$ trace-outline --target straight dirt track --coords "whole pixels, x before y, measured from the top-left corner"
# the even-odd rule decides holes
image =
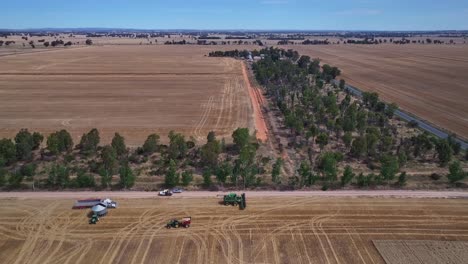
[[[181,46],[173,47],[158,45],[160,46],[106,46],[72,49],[64,49],[48,52],[4,56],[0,58],[0,93],[3,101],[0,107],[0,137],[12,137],[22,128],[39,131],[46,134],[62,129],[69,130],[77,144],[81,135],[95,127],[100,130],[102,143],[109,143],[115,132],[120,132],[131,146],[141,145],[150,133],[159,133],[164,143],[167,133],[171,130],[190,136],[203,143],[209,131],[215,131],[219,138],[225,137],[229,141],[232,131],[239,127],[248,127],[253,130],[252,107],[242,70],[241,61],[225,58],[210,58],[205,56],[211,49],[200,46]]]
[[[155,263],[259,263],[385,263],[373,244],[373,240],[435,240],[468,241],[468,199],[459,199],[358,197],[354,196],[338,197],[321,197],[312,193],[307,196],[301,193],[297,196],[284,194],[260,196],[253,192],[247,192],[247,210],[241,211],[236,207],[219,205],[220,198],[213,192],[210,197],[192,196],[192,192],[175,197],[157,199],[149,198],[125,198],[122,192],[111,196],[119,202],[119,208],[113,210],[96,225],[88,225],[86,215],[88,210],[72,210],[73,199],[59,195],[52,199],[51,193],[42,194],[44,198],[29,196],[25,193],[17,198],[0,198],[0,258],[3,263]],[[192,225],[189,229],[165,230],[164,225],[170,218],[181,218],[186,216],[192,216]],[[88,198],[105,196],[110,193],[91,192],[82,194]],[[6,192],[2,197],[8,197]]]
[[[449,46],[445,45],[398,45],[359,45],[307,46],[297,45],[288,47],[296,50],[302,54],[321,59],[324,63],[328,63],[338,67],[342,70],[342,78],[352,85],[365,91],[376,91],[385,101],[397,103],[402,109],[426,120],[442,128],[456,133],[464,138],[468,138],[468,83],[468,45]]]

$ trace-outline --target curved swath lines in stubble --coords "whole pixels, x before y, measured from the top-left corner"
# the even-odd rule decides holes
[[[141,214],[138,219],[138,223],[133,222],[132,224],[128,225],[115,236],[113,240],[114,243],[112,248],[113,250],[111,256],[108,258],[114,262],[119,262],[122,257],[124,253],[124,250],[135,237],[139,237],[142,239],[145,237],[145,234],[151,232],[149,231],[154,231],[152,235],[153,237],[155,232],[163,228],[163,222],[161,222],[162,216],[164,216],[164,213],[159,213],[155,215],[151,214],[157,209],[148,209]],[[142,240],[139,247],[141,247]],[[105,257],[101,260],[104,261]],[[119,241],[116,244],[115,241]]]
[[[336,263],[340,264],[340,262],[338,258],[334,248],[325,230],[324,230],[322,225],[324,221],[325,221],[332,218],[332,217],[337,215],[339,211],[339,210],[334,213],[335,214],[330,215],[326,215],[322,217],[316,221],[317,226],[317,230],[322,233],[325,237],[327,242],[336,262]]]
[[[228,133],[232,124],[231,125],[232,116],[233,102],[232,104],[234,94],[233,93],[234,78],[227,78],[224,85],[225,86],[222,97],[220,111],[216,123],[215,128],[219,135],[224,135]]]
[[[357,252],[359,257],[361,260],[361,262],[365,264],[366,262],[363,257],[354,239],[352,234],[350,234],[349,229],[345,227],[345,229],[349,236],[351,240],[356,252]]]
[[[236,224],[240,224],[244,223],[248,220],[253,220],[257,219],[261,216],[277,210],[280,210],[286,208],[291,208],[298,205],[303,206],[305,201],[315,200],[308,197],[306,198],[298,199],[294,201],[287,203],[280,204],[262,212],[262,213],[246,216],[241,216],[234,220],[230,221],[228,228],[237,238],[240,242],[240,246],[243,246],[240,236],[236,229],[234,228]],[[308,222],[309,221],[300,221],[292,224],[288,222],[286,222],[278,226],[274,229],[263,236],[259,245],[255,247],[252,251],[257,253],[253,258],[254,260],[258,257],[261,252],[267,248],[267,245],[277,234],[289,229],[293,227],[300,226]],[[243,257],[240,253],[239,258],[242,262],[244,262],[241,257]]]
[[[86,254],[86,253],[90,251],[92,247],[93,241],[91,238],[89,238],[83,241],[76,238],[72,236],[64,241],[69,242],[74,244],[70,249],[64,250],[60,250],[60,252],[50,254],[52,258],[50,263],[66,264],[71,262],[72,263],[80,263]],[[84,220],[79,217],[74,217],[73,220],[69,221],[67,226],[63,226],[61,234],[63,237],[70,236],[67,234],[71,231],[69,227],[73,226],[77,226]],[[57,250],[60,249],[57,245]],[[48,260],[43,262],[49,262]]]
[[[197,140],[199,140],[203,139],[202,130],[206,123],[210,115],[211,111],[213,107],[214,97],[212,96],[210,96],[205,106],[205,110],[202,116],[193,133]]]
[[[37,258],[32,254],[34,251],[34,249],[37,245],[38,240],[42,239],[42,237],[45,233],[45,224],[50,220],[49,217],[51,213],[57,206],[57,202],[51,202],[48,204],[39,211],[40,212],[33,217],[24,218],[27,219],[21,224],[25,224],[37,226],[36,228],[30,229],[30,231],[26,238],[25,242],[22,247],[18,255],[19,257],[15,260],[14,264],[25,263],[30,263],[32,258],[33,259]]]
[[[124,227],[119,230],[115,233],[114,234],[111,242],[107,249],[104,253],[99,263],[103,264],[105,262],[112,262],[116,256],[118,250],[123,242],[130,233],[138,227],[139,223],[141,223],[143,218],[147,214],[152,210],[148,209],[143,212],[138,218],[138,224],[133,221],[132,221]]]
[[[163,219],[168,215],[164,213],[159,213],[157,214],[148,216],[145,223],[143,223],[144,232],[142,233],[140,238],[141,240],[136,251],[134,256],[132,259],[131,263],[138,263],[144,262],[148,254],[152,244],[157,234],[162,235],[158,233],[165,228],[164,222],[168,219]],[[140,253],[142,249],[143,243],[147,238],[148,242],[143,254]],[[177,214],[182,211],[179,210],[171,212],[174,214]],[[142,255],[140,262],[137,261],[137,256]]]
[[[58,252],[61,248],[65,240],[67,233],[68,228],[71,222],[70,213],[68,212],[64,212],[56,216],[55,216],[47,221],[52,225],[49,225],[46,232],[47,232],[44,236],[47,240],[46,248],[43,249],[39,255],[39,256],[35,257],[36,260],[35,263],[48,263],[52,257],[54,259]],[[51,253],[49,251],[55,242],[58,242],[58,245],[54,246],[54,248]],[[41,259],[46,256],[44,260]]]

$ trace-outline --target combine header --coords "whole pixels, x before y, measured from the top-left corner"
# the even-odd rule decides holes
[[[239,207],[242,211],[243,210],[246,208],[246,200],[245,193],[240,194],[242,195],[238,195],[235,193],[230,193],[226,195],[224,195],[223,201],[224,205],[230,205],[235,206],[239,205]]]

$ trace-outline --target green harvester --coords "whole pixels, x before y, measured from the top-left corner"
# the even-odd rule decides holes
[[[246,208],[246,200],[245,193],[240,194],[242,195],[238,195],[235,193],[230,193],[226,195],[224,195],[223,202],[225,206],[230,205],[235,206],[239,205],[239,207],[242,211],[243,210]]]
[[[93,214],[89,221],[89,224],[96,224],[99,220],[99,218],[97,214]]]

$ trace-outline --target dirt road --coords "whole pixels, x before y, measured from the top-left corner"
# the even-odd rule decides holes
[[[413,198],[468,198],[468,192],[464,191],[416,191],[394,190],[373,190],[367,191],[351,190],[339,191],[287,191],[283,192],[277,191],[244,191],[248,197],[336,197],[390,197]],[[122,191],[112,192],[107,191],[101,192],[83,191],[85,192],[0,192],[0,198],[38,199],[47,198],[83,198],[104,197],[135,198],[154,198],[158,197],[158,193],[154,192],[126,192]],[[227,193],[225,192],[193,191],[191,192],[184,192],[179,194],[175,194],[170,198],[189,198],[218,197]]]
[[[257,88],[252,86],[249,78],[245,63],[242,63],[242,70],[246,85],[248,88],[249,93],[253,107],[253,112],[256,130],[257,130],[256,137],[263,142],[267,141],[268,136],[268,132],[264,117],[262,112],[262,108],[261,108],[265,101],[261,93]]]

